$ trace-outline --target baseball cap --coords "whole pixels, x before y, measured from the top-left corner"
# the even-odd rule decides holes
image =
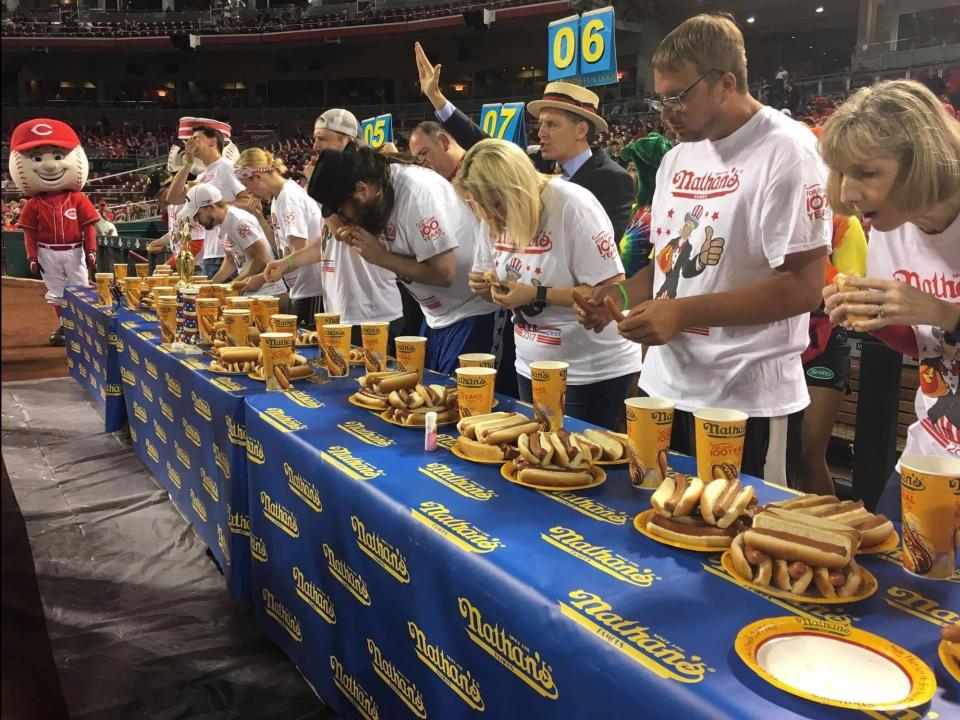
[[[331,149],[325,149],[319,154],[315,168],[310,178],[307,190],[308,195],[320,204],[323,217],[327,217],[340,211],[341,206],[354,190],[357,161],[357,154]]]
[[[200,183],[188,190],[185,204],[178,214],[178,219],[182,220],[185,219],[193,220],[199,209],[222,201],[222,194],[216,186],[208,183]]]
[[[70,150],[80,145],[80,141],[75,131],[68,125],[61,121],[45,118],[36,118],[22,123],[15,128],[11,137],[10,146],[13,151],[22,152],[39,146],[50,145]]]
[[[347,109],[329,109],[320,115],[315,122],[314,133],[319,129],[327,129],[344,134],[352,138],[357,139],[359,135],[359,124],[356,117]]]

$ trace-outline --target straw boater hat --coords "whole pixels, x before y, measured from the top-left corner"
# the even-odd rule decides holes
[[[547,84],[542,99],[527,103],[527,111],[535,117],[539,117],[541,110],[546,108],[564,110],[580,116],[592,123],[598,132],[606,132],[608,128],[606,121],[599,115],[599,97],[591,91],[575,84],[557,81]]]

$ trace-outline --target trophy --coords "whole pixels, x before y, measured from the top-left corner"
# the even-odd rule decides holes
[[[190,285],[193,273],[195,260],[194,256],[190,249],[192,237],[192,232],[191,221],[187,218],[182,218],[178,231],[179,239],[179,250],[176,257],[176,267],[179,278],[178,286],[183,287]]]
[[[201,352],[196,346],[198,339],[198,326],[196,310],[196,299],[200,288],[192,284],[195,259],[191,250],[192,224],[190,219],[182,218],[178,229],[179,247],[175,262],[179,280],[177,286],[178,308],[176,341],[173,346],[175,351],[193,354]]]

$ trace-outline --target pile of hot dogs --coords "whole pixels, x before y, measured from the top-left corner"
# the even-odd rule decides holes
[[[426,421],[426,414],[431,411],[437,413],[437,423],[452,422],[460,418],[457,403],[457,390],[437,384],[425,385],[420,382],[419,375],[416,371],[370,372],[359,379],[360,387],[352,396],[354,401],[371,409],[381,409],[388,413],[389,418],[400,424],[415,426],[423,426]]]

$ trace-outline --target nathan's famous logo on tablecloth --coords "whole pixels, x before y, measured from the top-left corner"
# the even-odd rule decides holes
[[[135,444],[138,440],[138,436],[135,428],[131,425],[127,427],[129,428],[128,429],[132,440]]]
[[[95,357],[92,362],[94,369],[97,373],[101,373],[101,366],[99,360]],[[150,399],[152,400],[152,396]]]
[[[380,716],[378,707],[372,696],[361,686],[355,678],[345,672],[342,664],[336,656],[330,655],[330,667],[333,672],[334,684],[347,698],[364,720],[379,720]]]
[[[188,451],[175,440],[174,443],[175,453],[177,458],[186,469],[191,469],[191,459]]]
[[[266,543],[264,539],[256,535],[250,534],[250,546],[251,556],[257,561],[265,563],[269,561],[269,557]],[[230,532],[233,532],[232,527]]]
[[[229,547],[229,543],[225,534],[222,528],[219,524],[217,527],[218,545],[222,552],[225,560],[228,565],[231,565],[232,563]]]
[[[200,396],[195,391],[191,391],[191,397],[194,409],[199,416],[207,421],[212,421],[212,412],[211,407],[208,401]]]
[[[295,432],[306,428],[307,426],[289,415],[282,408],[269,408],[259,413],[260,418],[275,428],[283,432]]]
[[[106,397],[106,392],[105,388],[102,386],[100,388],[100,394],[101,400],[105,401]]]
[[[264,465],[265,459],[265,452],[262,444],[259,440],[248,435],[246,445],[246,455],[248,460],[256,464]]]
[[[167,442],[167,434],[163,426],[159,424],[158,420],[155,417],[153,420],[153,425],[156,437],[164,444],[168,443]]]
[[[101,324],[98,323],[96,326],[97,333],[102,337],[106,337],[107,331],[105,326]]]
[[[337,445],[327,447],[326,451],[320,451],[321,459],[355,480],[370,480],[384,475],[384,471],[376,467],[350,452],[348,448]]]
[[[191,500],[191,504],[194,510],[203,522],[207,522],[207,513],[206,508],[200,497],[197,496],[192,487],[189,492]]]
[[[123,389],[121,384],[117,383],[108,383],[105,389],[106,395],[111,396],[121,396],[123,393]]]
[[[73,320],[68,318],[64,318],[62,324],[65,330],[74,330],[76,326]]]
[[[643,569],[632,560],[604,546],[591,543],[582,535],[571,529],[560,526],[555,526],[540,535],[542,540],[585,563],[621,581],[639,587],[647,588],[651,586],[655,580],[660,579],[648,568]]]
[[[616,525],[625,525],[628,519],[627,514],[596,500],[571,492],[556,492],[538,491],[541,495],[564,505],[594,520]]]
[[[280,601],[276,599],[272,592],[266,588],[261,588],[261,594],[264,610],[268,616],[274,620],[289,634],[291,638],[298,642],[302,642],[302,636],[300,623],[295,614],[283,605]]]
[[[154,398],[153,396],[153,392],[149,385],[146,384],[142,379],[140,382],[141,390],[143,396],[148,402],[153,402]]]
[[[436,644],[430,643],[422,629],[414,621],[407,621],[409,636],[414,640],[416,656],[470,707],[482,713],[485,708],[478,681],[473,677],[472,673],[448,655]]]
[[[329,571],[363,606],[371,606],[371,600],[367,585],[363,578],[344,561],[336,556],[333,550],[328,544],[324,543],[322,547],[324,555],[327,560]]]
[[[91,315],[84,314],[84,319],[88,327],[92,329],[94,325],[93,319]]]
[[[229,480],[231,476],[229,460],[225,453],[220,448],[218,444],[215,442],[212,444],[214,456],[216,466],[223,472],[225,479]]]
[[[261,491],[259,495],[263,510],[264,516],[289,536],[295,538],[299,537],[299,525],[297,520],[291,511],[272,499],[266,491]]]
[[[364,522],[355,515],[350,515],[351,527],[356,536],[358,547],[363,552],[395,579],[403,583],[410,583],[410,578],[406,560],[402,553],[393,545],[384,540],[380,535],[367,528]]]
[[[132,346],[129,349],[128,354],[131,360],[135,364],[140,365],[140,356],[137,350]]]
[[[111,336],[115,338],[114,344],[118,353],[123,353],[125,349],[125,344],[121,336]]]
[[[796,602],[767,595],[754,588],[744,580],[727,572],[721,565],[720,556],[716,555],[711,557],[707,562],[702,564],[703,569],[712,574],[749,591],[761,598],[793,613],[801,616],[812,622],[825,622],[835,625],[848,626],[859,619],[848,615],[841,607],[834,605],[822,605],[815,602]]]
[[[88,346],[92,346],[93,344],[93,339],[89,332],[84,332],[83,335],[85,342]]]
[[[336,624],[336,613],[334,604],[331,598],[325,593],[313,582],[306,578],[303,572],[298,566],[293,566],[292,571],[292,576],[295,586],[297,595],[315,612],[319,615],[329,624]]]
[[[94,347],[97,355],[104,356],[104,348],[100,341],[95,339],[94,342]]]
[[[82,353],[84,359],[87,363],[91,362],[91,356],[88,350],[85,348]]]
[[[470,639],[543,697],[555,700],[559,694],[552,675],[552,668],[541,656],[539,650],[533,650],[500,625],[486,620],[480,610],[466,597],[458,597],[458,606],[461,617],[467,621],[466,630]]]
[[[124,321],[120,324],[123,329],[133,329],[137,326],[137,322],[132,320],[127,320],[129,321]]]
[[[457,443],[457,437],[449,434],[442,433],[438,433],[437,438],[437,446],[451,451]]]
[[[192,370],[203,371],[208,369],[206,364],[194,358],[184,358],[180,360],[180,361],[183,366],[187,368]]]
[[[74,353],[80,353],[82,349],[78,341],[72,340],[69,345],[69,350]]]
[[[568,597],[559,601],[561,613],[599,638],[662,678],[684,683],[698,683],[703,681],[707,672],[713,672],[698,655],[687,655],[685,650],[638,621],[624,617],[615,612],[613,606],[597,594],[581,589],[570,591]]]
[[[69,369],[73,369],[75,365],[73,358],[68,357],[67,360],[67,365]]]
[[[367,638],[367,647],[371,657],[371,664],[378,677],[394,692],[416,717],[426,720],[427,716],[422,694],[415,684],[408,679],[403,673],[398,670],[394,664],[384,657],[382,650],[372,639]]]
[[[228,527],[232,533],[248,537],[251,537],[251,529],[249,516],[238,511],[234,513],[229,502],[227,506]]]
[[[318,490],[313,484],[306,480],[304,476],[296,472],[288,462],[284,462],[283,467],[284,474],[287,479],[288,485],[292,492],[300,498],[308,507],[317,512],[322,512],[323,506]]]
[[[181,421],[185,436],[189,440],[197,447],[201,447],[201,438],[198,428],[190,423],[185,417],[181,417]],[[162,397],[160,399],[161,408],[163,411],[165,403]],[[165,407],[169,408],[169,404]],[[167,415],[165,411],[163,415]]]
[[[217,387],[228,392],[238,392],[244,389],[243,385],[240,384],[228,377],[215,377],[210,379],[210,382]]]
[[[498,538],[492,537],[487,533],[464,519],[453,516],[447,507],[440,503],[432,501],[424,501],[416,508],[411,509],[412,514],[415,519],[433,530],[458,547],[468,552],[481,553],[487,553],[506,546]]]
[[[296,404],[307,409],[319,409],[325,407],[324,403],[299,390],[293,389],[285,391],[286,396]]]
[[[158,397],[158,403],[162,414],[167,420],[173,422],[174,420],[174,415],[172,407],[164,398],[162,394]]]
[[[137,380],[135,374],[131,371],[125,368],[121,368],[121,379],[123,383],[133,387],[137,386]]]
[[[164,372],[165,380],[168,391],[175,397],[179,399],[182,397],[182,388],[180,382],[174,378],[167,372]]]
[[[108,345],[116,347],[119,339],[117,334],[114,332],[110,332],[107,339]],[[122,349],[118,348],[119,351],[122,351]]]
[[[247,436],[245,426],[234,421],[230,415],[225,415],[225,421],[229,440],[233,444],[240,445],[245,447],[247,444]]]
[[[90,378],[89,376],[89,381],[92,388],[96,389],[97,387],[97,381],[95,377],[91,374]]]
[[[448,465],[441,463],[431,463],[417,468],[420,473],[463,496],[475,500],[486,501],[496,497],[496,493],[476,481],[457,473]]]
[[[81,364],[78,369],[81,376],[85,378],[88,376],[88,372],[86,366],[82,364]]]
[[[887,589],[884,600],[889,606],[923,620],[942,627],[949,626],[960,622],[960,613],[942,607],[939,603],[912,590],[895,586]]]
[[[133,400],[132,405],[134,416],[143,423],[147,423],[147,413],[146,408],[135,400]]]
[[[178,490],[182,488],[182,481],[178,471],[171,463],[168,459],[166,463],[167,476],[170,481]]]
[[[339,429],[369,445],[376,447],[387,447],[393,445],[394,441],[373,430],[369,429],[361,422],[352,420],[336,425]]]
[[[149,376],[154,379],[158,379],[159,373],[156,364],[146,357],[144,357],[143,362],[146,371]]]
[[[201,485],[214,502],[219,502],[219,493],[217,484],[215,479],[208,474],[205,468],[201,464],[200,471]]]

